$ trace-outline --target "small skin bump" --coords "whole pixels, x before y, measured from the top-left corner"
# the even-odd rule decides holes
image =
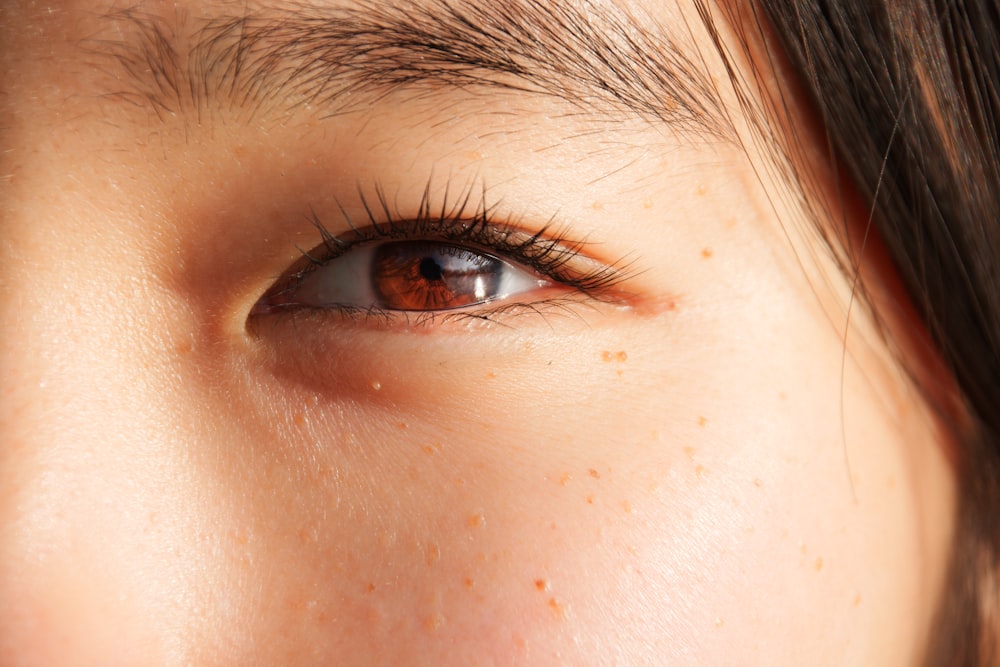
[[[707,421],[709,421],[703,416],[699,416],[698,419],[698,424],[700,427],[704,427],[707,425]]]
[[[554,597],[553,597],[548,600],[548,605],[553,611],[557,616],[562,617],[565,615],[565,611],[564,606],[557,601]]]
[[[430,614],[424,620],[424,627],[429,632],[436,632],[441,628],[444,623],[444,619],[442,615],[438,614]]]
[[[600,479],[601,476],[599,472],[595,469],[591,468],[588,472],[591,478]]]
[[[701,257],[704,259],[708,259],[712,257],[714,253],[710,247],[704,247],[701,252]]]
[[[654,205],[653,201],[649,200],[644,200],[642,203],[642,207],[647,210],[651,209]]]
[[[814,563],[814,568],[816,572],[821,572],[824,566],[824,561],[822,557],[817,557]]]
[[[603,362],[608,363],[612,362],[623,363],[628,359],[628,354],[624,351],[611,352],[606,350],[601,352],[601,358]]]
[[[589,496],[586,498],[586,502],[591,505],[594,504],[594,500],[595,500],[594,496]]]
[[[566,471],[561,477],[559,482],[561,486],[567,486],[569,482],[573,479],[572,475]]]
[[[486,379],[491,379],[491,380],[496,378],[496,376],[495,372],[491,371],[490,371],[486,373]]]
[[[696,475],[700,478],[703,478],[707,476],[707,471],[704,466],[699,464],[700,465],[696,465],[695,470]]]
[[[376,589],[376,587],[374,583],[369,583],[366,588],[366,592],[369,594],[374,593]]]
[[[470,516],[467,521],[469,527],[474,528],[482,527],[485,523],[485,516],[481,513],[477,513]]]
[[[752,481],[756,487],[761,487],[763,486],[763,482],[760,478],[756,478]]]
[[[376,380],[377,381],[372,381],[370,385],[373,391],[380,391],[382,387],[382,386],[380,382]]]
[[[701,197],[706,195],[708,191],[707,185],[703,184],[699,184],[696,189],[696,194]]]
[[[690,446],[686,446],[682,448],[684,453],[689,459],[692,459],[696,453],[696,449]]]
[[[544,579],[536,579],[534,583],[537,590],[543,592],[549,590],[549,586],[548,582]]]
[[[622,507],[624,512],[630,514],[633,512],[633,507],[630,501],[626,500],[622,502]]]

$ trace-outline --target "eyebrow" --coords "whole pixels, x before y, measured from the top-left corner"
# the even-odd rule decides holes
[[[647,20],[641,22],[615,6],[590,0],[579,3],[520,0],[475,3],[462,0],[426,0],[409,3],[364,1],[341,7],[297,6],[208,19],[196,22],[129,9],[107,15],[115,38],[88,40],[88,52],[111,57],[116,65],[114,95],[152,109],[160,116],[204,111],[220,105],[252,112],[277,106],[290,110],[306,105],[320,106],[329,116],[361,108],[398,91],[437,93],[446,90],[502,89],[557,98],[604,121],[635,117],[664,123],[677,130],[709,138],[727,138],[731,132],[717,90],[702,66],[669,32]]]

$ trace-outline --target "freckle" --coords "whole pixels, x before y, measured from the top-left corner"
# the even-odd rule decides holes
[[[763,480],[759,479],[760,478],[755,478],[753,482],[756,487],[762,487],[763,485]]]
[[[700,478],[704,478],[707,473],[705,467],[702,465],[697,465],[695,468],[696,475]]]
[[[653,208],[654,204],[652,200],[644,200],[642,204],[643,208],[647,210]]]
[[[728,219],[727,219],[725,224],[728,229],[732,229],[736,227],[738,224],[737,218],[733,217]]]
[[[470,516],[467,521],[469,527],[473,527],[473,528],[482,526],[485,522],[485,516],[481,513],[477,513]]]
[[[433,455],[438,449],[437,445],[426,445],[421,448],[425,453],[429,455]]]
[[[628,357],[626,351],[620,351],[615,354],[615,360],[620,363],[624,363]]]
[[[366,590],[368,594],[373,593],[376,589],[376,587],[374,583],[368,583]]]
[[[707,424],[707,419],[703,416],[699,416],[698,421],[698,425],[704,428]]]
[[[613,358],[612,352],[608,351],[602,351],[601,356],[602,361],[607,362],[611,362]]]
[[[305,414],[301,412],[296,412],[293,419],[296,426],[304,426],[306,422]]]
[[[486,374],[486,378],[489,379],[494,379],[496,378],[496,374],[492,371],[491,371]]]
[[[567,472],[561,476],[560,481],[560,485],[565,486],[572,480],[572,475]]]
[[[591,206],[592,209],[598,211],[603,210],[604,206],[602,202],[594,202]]]
[[[443,617],[439,614],[433,614],[425,618],[424,625],[425,629],[431,632],[437,632],[443,624]]]
[[[852,604],[853,607],[857,607],[861,604],[862,598],[861,594],[859,592],[855,597]]]
[[[800,542],[799,545],[799,549],[802,554],[805,554],[807,551],[807,546],[804,542]]]
[[[706,185],[702,184],[699,184],[696,189],[696,192],[698,196],[703,196],[707,193],[708,189]]]
[[[694,447],[686,446],[682,448],[685,454],[689,459],[693,459],[696,452],[696,450]]]
[[[895,488],[896,486],[896,481],[895,477],[891,476],[890,476],[887,481],[887,488],[891,490]]]
[[[778,396],[780,400],[785,401],[783,400],[787,400],[787,394],[784,392],[779,392]]]
[[[477,161],[482,160],[483,156],[479,151],[471,151],[466,154],[466,158],[472,161]]]
[[[193,343],[189,340],[185,340],[175,346],[175,351],[180,354],[190,354],[193,350]]]
[[[618,370],[617,369],[616,374],[618,377],[622,377],[624,373],[624,371],[622,370]]]
[[[470,577],[464,577],[463,580],[463,586],[468,589],[470,589],[474,587],[475,583],[475,581]]]
[[[586,502],[591,505],[594,504],[594,496],[589,496],[586,498]]]
[[[818,557],[815,561],[814,565],[814,569],[818,572],[822,570],[824,565],[824,562],[822,557]]]
[[[441,556],[441,551],[439,546],[435,544],[431,544],[427,550],[426,557],[426,561],[429,566],[436,562],[440,560]]]
[[[549,588],[548,582],[543,579],[536,579],[534,583],[537,590],[540,591],[547,591]]]
[[[724,624],[724,620],[721,618],[716,618],[714,621],[714,626],[717,628],[722,628]]]
[[[376,380],[377,381],[372,381],[370,386],[374,391],[378,391],[380,390],[382,386],[380,382]]]
[[[232,152],[234,156],[241,159],[246,156],[247,152],[247,148],[243,144],[237,145],[233,147]]]
[[[632,513],[633,509],[632,505],[631,504],[628,500],[626,500],[622,502],[622,507],[624,512],[627,513]]]
[[[595,469],[589,469],[588,473],[592,478],[599,479],[601,476],[599,472]]]
[[[466,481],[463,477],[458,477],[454,480],[456,485],[461,486],[462,486],[466,485]]]
[[[701,254],[702,258],[705,259],[711,258],[713,255],[713,251],[711,248],[707,247],[702,249]]]
[[[408,428],[408,424],[404,422],[398,422],[396,425],[398,429],[403,430],[407,429]]]

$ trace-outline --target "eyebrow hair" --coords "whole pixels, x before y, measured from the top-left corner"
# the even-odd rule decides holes
[[[501,89],[555,97],[605,121],[631,117],[663,122],[680,131],[717,139],[731,135],[717,90],[702,66],[662,28],[650,29],[619,8],[589,0],[577,4],[536,0],[506,0],[503,4],[457,0],[426,0],[409,4],[363,0],[348,7],[297,6],[205,20],[191,29],[189,20],[169,20],[134,7],[107,15],[118,38],[89,40],[89,52],[112,57],[119,69],[113,79],[128,88],[112,93],[153,109],[159,116],[204,110],[220,104],[240,109],[258,109],[276,104],[290,109],[305,104],[322,106],[329,115],[347,112],[403,89],[435,93],[443,89]]]

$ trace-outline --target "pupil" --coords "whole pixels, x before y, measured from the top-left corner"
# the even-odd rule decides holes
[[[442,271],[441,266],[433,259],[428,257],[421,260],[419,268],[420,274],[423,278],[429,281],[438,281],[442,280]]]

